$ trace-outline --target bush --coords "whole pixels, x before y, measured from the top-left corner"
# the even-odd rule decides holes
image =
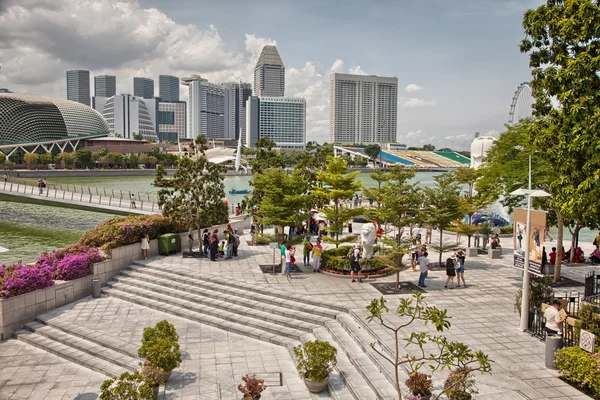
[[[319,382],[324,381],[333,370],[337,362],[337,349],[327,342],[317,340],[304,343],[293,348],[294,353],[297,361],[297,369],[304,378]]]
[[[53,270],[48,266],[27,265],[20,263],[9,265],[2,265],[0,268],[0,298],[7,298],[35,291],[36,290],[48,288],[54,284],[52,278]]]
[[[590,391],[594,398],[600,398],[600,353],[591,354],[577,346],[560,349],[556,354],[556,364],[566,380],[586,390]]]
[[[428,396],[432,394],[433,384],[431,380],[431,375],[417,372],[413,372],[405,382],[405,384],[409,389],[411,395],[417,395]]]
[[[554,297],[554,291],[552,286],[553,282],[553,276],[547,276],[539,277],[537,276],[530,276],[530,287],[529,308],[540,308],[543,302],[549,304]],[[521,312],[521,307],[522,289],[519,289],[515,297],[514,308],[515,312]]]
[[[576,337],[578,340],[580,330],[583,329],[595,335],[596,339],[596,343],[600,343],[600,316],[594,312],[594,306],[587,304],[582,304],[578,311],[578,317],[579,319],[576,324]]]
[[[90,246],[97,247],[107,250],[140,242],[143,233],[147,233],[152,240],[163,234],[184,231],[183,227],[167,218],[159,215],[141,215],[139,216],[115,217],[107,220],[101,224],[84,233],[78,243],[85,246]]]
[[[500,233],[503,234],[512,234],[513,232],[513,225],[509,225],[509,226],[500,227]]]
[[[154,328],[150,327],[145,328],[143,333],[142,344],[138,351],[138,356],[149,361],[152,366],[160,367],[167,373],[178,367],[182,361],[180,349],[178,342],[179,337],[173,325],[164,320],[158,323]]]
[[[50,252],[44,251],[36,262],[36,266],[49,268],[52,272],[52,278],[56,280],[71,280],[80,278],[92,274],[92,267],[94,263],[104,260],[97,248],[93,248],[76,244]]]
[[[321,266],[327,269],[343,272],[350,272],[350,267],[349,256],[353,248],[352,246],[339,246],[341,247],[328,249],[322,252]],[[390,267],[390,261],[386,258],[382,256],[376,256],[372,259],[361,259],[360,262],[363,272],[372,271],[378,271]],[[374,247],[374,253],[378,253],[379,247]]]
[[[104,381],[101,387],[101,393],[99,397],[100,400],[119,400],[123,399],[152,400],[154,396],[153,389],[149,382],[145,381],[144,377],[137,371],[133,373],[126,372],[120,375],[119,379],[109,379]]]

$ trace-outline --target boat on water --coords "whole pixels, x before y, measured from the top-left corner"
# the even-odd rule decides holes
[[[245,189],[241,190],[237,190],[234,188],[229,191],[229,194],[236,195],[242,195],[249,194],[250,192],[250,190]]]

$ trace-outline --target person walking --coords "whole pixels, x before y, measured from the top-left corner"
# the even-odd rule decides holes
[[[357,276],[360,284],[362,282],[362,278],[360,260],[360,249],[358,245],[355,245],[354,249],[353,249],[350,257],[351,277],[351,282],[355,282],[355,273],[357,273]]]
[[[192,253],[193,249],[194,241],[193,230],[191,226],[188,230],[188,243],[189,253]]]
[[[461,287],[460,286],[461,279],[465,288],[467,287],[464,277],[464,264],[466,256],[462,249],[460,249],[456,254],[456,256],[458,264],[458,268],[456,269],[457,283],[457,287]]]
[[[425,284],[425,278],[427,277],[429,264],[430,264],[427,258],[428,253],[427,252],[423,252],[419,254],[419,256],[418,260],[420,273],[419,279],[418,286],[423,287],[427,287]]]
[[[474,247],[477,248],[480,246],[481,236],[481,234],[479,230],[474,233]]]
[[[549,231],[550,230],[549,226],[545,226],[544,233],[544,240],[551,240],[552,242],[553,238],[550,236]]]
[[[148,258],[148,251],[150,247],[149,242],[149,235],[146,233],[145,232],[142,236],[141,241],[141,249],[145,260],[149,259]]]
[[[452,256],[454,257],[447,258],[446,263],[446,271],[447,279],[445,284],[445,288],[448,288],[448,284],[450,283],[450,289],[453,289],[454,283],[454,278],[456,275],[455,268],[456,270],[456,257]]]
[[[310,236],[306,236],[303,241],[303,262],[305,267],[310,266],[310,254],[313,248],[313,246],[311,242],[310,241]]]
[[[286,245],[285,255],[285,259],[286,265],[285,275],[287,278],[291,278],[291,274],[292,258],[294,255],[295,251],[291,244]]]
[[[323,250],[321,243],[321,242],[318,238],[316,244],[313,248],[312,251],[313,258],[314,268],[313,272],[316,273],[320,271],[320,266],[322,250]]]
[[[255,246],[257,244],[255,243],[257,228],[256,221],[253,221],[250,229],[251,241],[251,246]]]
[[[429,223],[426,227],[426,231],[425,244],[431,244],[432,238],[432,225],[430,224]]]
[[[208,229],[205,228],[202,235],[203,253],[204,257],[208,257],[208,251],[210,244],[210,235]]]

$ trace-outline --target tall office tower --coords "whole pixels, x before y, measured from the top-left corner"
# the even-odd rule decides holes
[[[90,106],[90,75],[88,70],[71,70],[66,72],[67,88],[67,99],[73,101]]]
[[[272,97],[259,97],[251,96],[248,102],[248,109],[247,107],[249,132],[247,140],[249,146],[253,146],[256,141],[261,138],[267,136],[280,148],[305,148],[306,144],[306,103],[304,99],[300,98]],[[257,114],[258,115],[258,136],[255,131]],[[258,113],[255,106],[258,105]]]
[[[138,77],[133,77],[134,91],[134,96],[136,96],[149,99],[154,97],[154,80],[150,78]]]
[[[247,147],[253,147],[256,142],[259,138],[260,109],[260,100],[258,96],[251,96],[247,99],[246,106],[246,134],[245,141],[243,138],[243,141]]]
[[[200,135],[204,135],[208,138],[225,138],[225,122],[224,118],[225,108],[225,89],[223,86],[210,83],[206,79],[202,78],[198,75],[194,75],[190,77],[181,78],[181,84],[188,86],[188,116],[187,137],[192,139]]]
[[[384,77],[335,73],[330,76],[331,85],[330,92],[330,142],[337,143],[388,143],[397,141],[397,103],[398,81],[396,77]]]
[[[111,136],[118,135],[124,138],[132,139],[135,132],[143,135],[144,139],[158,139],[156,127],[156,111],[157,105],[153,99],[145,99],[127,94],[122,94],[107,98],[99,97],[97,98],[105,100],[103,108],[102,114],[108,123]]]
[[[242,136],[242,142],[245,143],[246,135],[246,103],[248,99],[252,94],[252,88],[250,83],[229,82],[220,84],[225,88],[225,137],[233,139],[239,139],[240,133]]]
[[[264,96],[275,97],[283,97],[285,89],[285,68],[276,47],[271,45],[266,45],[263,48],[254,70],[254,87],[255,95],[260,97]]]
[[[116,76],[106,75],[99,75],[94,77],[94,96],[101,97],[113,97],[116,93]]]
[[[179,101],[180,97],[179,88],[179,78],[175,76],[167,75],[159,75],[159,97],[164,101]]]
[[[170,141],[173,143],[177,143],[179,139],[186,138],[186,111],[187,105],[185,101],[161,101],[159,102],[158,123],[158,137],[161,142]]]

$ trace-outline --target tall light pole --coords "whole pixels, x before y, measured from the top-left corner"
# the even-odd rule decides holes
[[[512,192],[511,195],[518,196],[526,195],[527,199],[526,234],[524,249],[525,253],[524,260],[524,268],[522,292],[521,305],[521,309],[520,330],[525,332],[528,328],[530,285],[530,279],[529,268],[530,256],[531,224],[531,197],[548,197],[552,195],[542,190],[532,190],[532,158],[530,153],[529,158],[529,176],[528,189],[518,189]]]

